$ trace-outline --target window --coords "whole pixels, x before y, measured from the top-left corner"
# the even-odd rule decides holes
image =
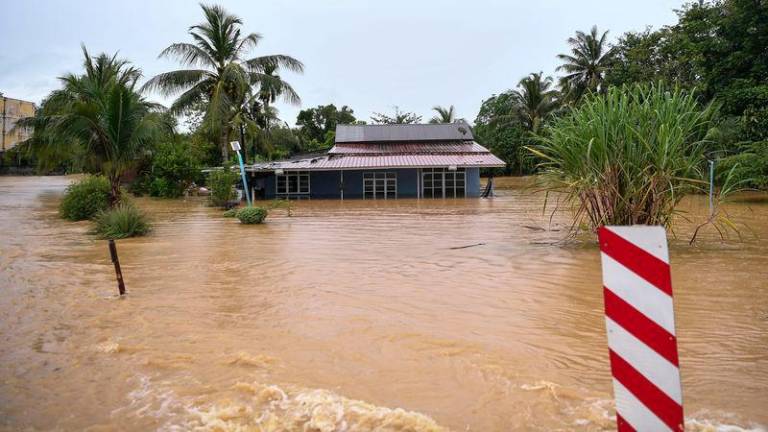
[[[309,194],[310,190],[310,181],[309,172],[305,171],[295,171],[291,172],[285,172],[284,174],[276,175],[276,195],[292,195]]]
[[[426,168],[422,170],[422,197],[427,198],[460,198],[465,196],[465,185],[466,181],[464,168],[459,168],[453,171],[443,168]]]
[[[363,174],[363,199],[392,199],[397,198],[397,176],[395,172],[367,172]]]

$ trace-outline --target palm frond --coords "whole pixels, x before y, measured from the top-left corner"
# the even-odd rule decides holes
[[[264,72],[270,68],[283,68],[298,73],[303,73],[304,69],[303,63],[293,57],[285,55],[269,55],[267,56],[262,56],[253,58],[245,62],[248,67],[257,72]]]
[[[145,83],[142,87],[142,91],[159,90],[163,95],[167,96],[175,94],[199,83],[205,80],[214,81],[217,77],[210,72],[205,70],[195,70],[184,69],[163,73],[157,75]]]
[[[158,58],[165,58],[172,57],[177,59],[183,64],[194,66],[202,65],[214,68],[217,66],[215,61],[206,50],[196,45],[188,43],[174,43],[163,50],[158,56]]]

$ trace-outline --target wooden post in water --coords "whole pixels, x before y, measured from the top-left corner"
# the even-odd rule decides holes
[[[114,265],[117,280],[118,284],[119,294],[121,296],[125,294],[125,288],[121,270],[118,256],[115,241],[111,239],[107,242],[109,242],[109,248],[112,262]]]

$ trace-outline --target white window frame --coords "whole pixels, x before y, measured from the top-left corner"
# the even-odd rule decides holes
[[[275,188],[276,196],[294,196],[309,195],[311,191],[310,171],[286,171],[282,174],[275,174]],[[297,191],[289,191],[290,182],[289,177],[296,177]],[[305,191],[301,189],[302,184],[301,182],[302,178],[306,178],[306,189]],[[285,180],[284,190],[280,191],[280,182],[281,178]]]
[[[455,170],[450,170],[446,168],[423,168],[421,175],[421,196],[424,198],[462,198],[466,197],[466,172],[465,168],[458,168]],[[446,187],[446,177],[453,177],[452,196],[447,197],[446,192],[451,190]],[[439,178],[440,187],[436,188],[435,184],[435,178]],[[429,186],[426,186],[428,176],[430,176],[429,182]],[[428,190],[430,191],[429,195],[425,192]],[[461,190],[461,196],[457,195]]]
[[[397,172],[391,171],[371,171],[363,173],[363,199],[398,199]],[[370,182],[372,196],[367,194],[367,187]],[[379,187],[382,182],[383,184],[383,191],[379,193]]]

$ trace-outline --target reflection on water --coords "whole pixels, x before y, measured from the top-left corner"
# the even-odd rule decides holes
[[[156,230],[148,237],[117,242],[129,295],[119,300],[106,244],[88,235],[89,224],[57,220],[56,207],[68,179],[59,177],[0,179],[0,429],[123,430],[212,430],[405,431],[608,430],[614,427],[606,343],[603,324],[598,253],[594,244],[551,245],[566,234],[565,216],[542,214],[543,197],[520,188],[520,181],[506,181],[495,199],[297,202],[291,218],[278,210],[263,226],[242,226],[196,199],[170,201],[138,199],[138,204],[152,216]],[[749,225],[744,243],[722,242],[710,229],[696,248],[685,245],[693,224],[681,220],[671,250],[686,413],[690,430],[739,430],[768,424],[768,287],[768,202],[760,195],[751,195],[730,206],[730,215]],[[706,198],[697,196],[683,203],[691,219],[706,212]]]

